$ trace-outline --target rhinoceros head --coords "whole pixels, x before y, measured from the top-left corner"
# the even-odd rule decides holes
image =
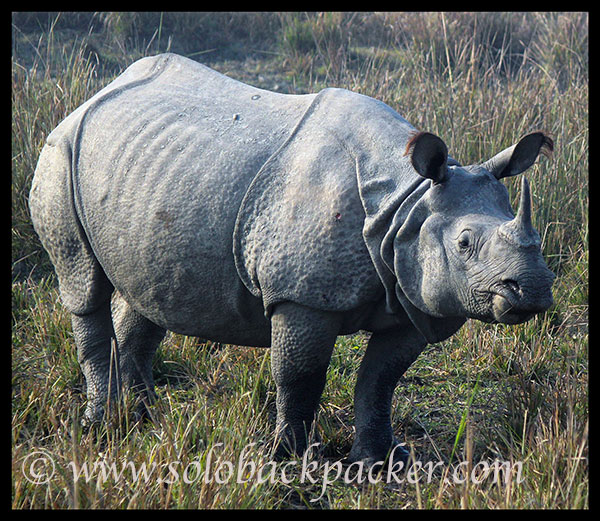
[[[500,179],[521,173],[534,163],[540,152],[549,155],[553,146],[552,141],[541,132],[526,135],[515,145],[501,152],[482,164],[463,167],[448,157],[446,145],[439,137],[429,133],[417,133],[408,143],[407,152],[413,167],[421,176],[431,179],[431,186],[411,212],[394,239],[394,268],[398,282],[398,292],[421,311],[434,317],[470,317],[489,322],[520,323],[549,308],[553,302],[551,288],[554,277],[542,258],[539,235],[532,226],[530,192],[527,180],[522,178],[519,208],[515,216],[510,206],[508,192]]]

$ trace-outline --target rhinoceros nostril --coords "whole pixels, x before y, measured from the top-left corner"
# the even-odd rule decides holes
[[[508,289],[516,296],[520,296],[522,294],[520,285],[513,279],[505,278],[507,279],[502,279],[502,284]]]

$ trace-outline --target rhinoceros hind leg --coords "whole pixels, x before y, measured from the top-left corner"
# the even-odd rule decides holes
[[[98,421],[102,418],[109,395],[116,394],[118,389],[115,363],[111,366],[111,339],[113,335],[110,307],[110,297],[113,287],[96,258],[75,209],[71,179],[71,147],[66,139],[46,144],[41,152],[30,192],[29,200],[32,222],[54,266],[57,275],[62,302],[67,310],[71,311],[73,328],[78,354],[78,358],[84,374],[88,391],[88,402],[85,414],[85,423]]]
[[[119,358],[119,372],[124,391],[132,391],[135,397],[140,400],[135,412],[137,416],[144,417],[148,415],[148,407],[155,399],[152,363],[156,351],[165,334],[165,330],[150,321],[137,312],[127,303],[119,292],[115,291],[112,298],[112,316]]]
[[[391,406],[393,393],[399,379],[418,356],[426,345],[426,341],[412,326],[400,329],[393,329],[373,333],[359,369],[355,391],[355,420],[356,436],[349,457],[349,461],[363,461],[370,465],[384,460],[392,454],[395,462],[408,460],[408,452],[401,446],[392,451],[399,443],[395,437],[391,425]]]
[[[288,302],[277,305],[271,318],[272,328],[271,361],[273,375],[277,388],[277,434],[279,441],[276,453],[276,458],[282,458],[292,453],[301,454],[307,447],[308,436],[326,379],[326,373],[341,321],[339,314],[316,310],[297,304]]]
[[[119,392],[120,383],[116,350],[114,348],[112,322],[110,308],[110,301],[107,300],[95,310],[84,315],[72,314],[72,325],[77,351],[78,360],[86,381],[87,393],[87,403],[83,421],[84,425],[88,425],[101,422],[108,406],[115,403]]]

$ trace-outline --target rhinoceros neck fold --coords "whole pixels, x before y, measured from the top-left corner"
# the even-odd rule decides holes
[[[417,254],[418,238],[422,224],[431,213],[425,197],[431,186],[431,181],[418,175],[408,161],[408,157],[380,152],[377,164],[370,160],[362,164],[357,160],[357,181],[365,215],[363,238],[378,276],[385,290],[386,311],[391,314],[406,314],[415,327],[429,343],[441,341],[455,333],[465,323],[462,317],[438,318],[426,312],[418,294],[413,290],[416,286],[411,276],[420,273],[419,260]],[[410,138],[411,127],[401,120],[396,123],[395,133],[388,132],[385,139],[391,139],[401,147],[403,142]],[[448,163],[452,165],[459,163],[450,157]],[[390,149],[384,146],[385,151]]]
[[[396,313],[399,309],[399,302],[396,296],[395,288],[397,280],[394,270],[394,257],[393,244],[398,231],[406,221],[409,214],[427,190],[429,182],[419,177],[404,185],[396,179],[389,178],[385,181],[380,177],[369,181],[359,180],[359,189],[366,215],[363,230],[363,237],[373,263],[386,292],[386,308],[389,313]],[[389,191],[379,190],[384,185]]]

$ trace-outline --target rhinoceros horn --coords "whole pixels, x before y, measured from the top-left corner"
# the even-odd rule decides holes
[[[538,233],[534,228],[531,221],[531,201],[529,184],[526,178],[522,176],[521,185],[521,191],[519,207],[515,218],[501,225],[498,230],[499,234],[510,242],[519,247],[540,246],[540,239]]]

